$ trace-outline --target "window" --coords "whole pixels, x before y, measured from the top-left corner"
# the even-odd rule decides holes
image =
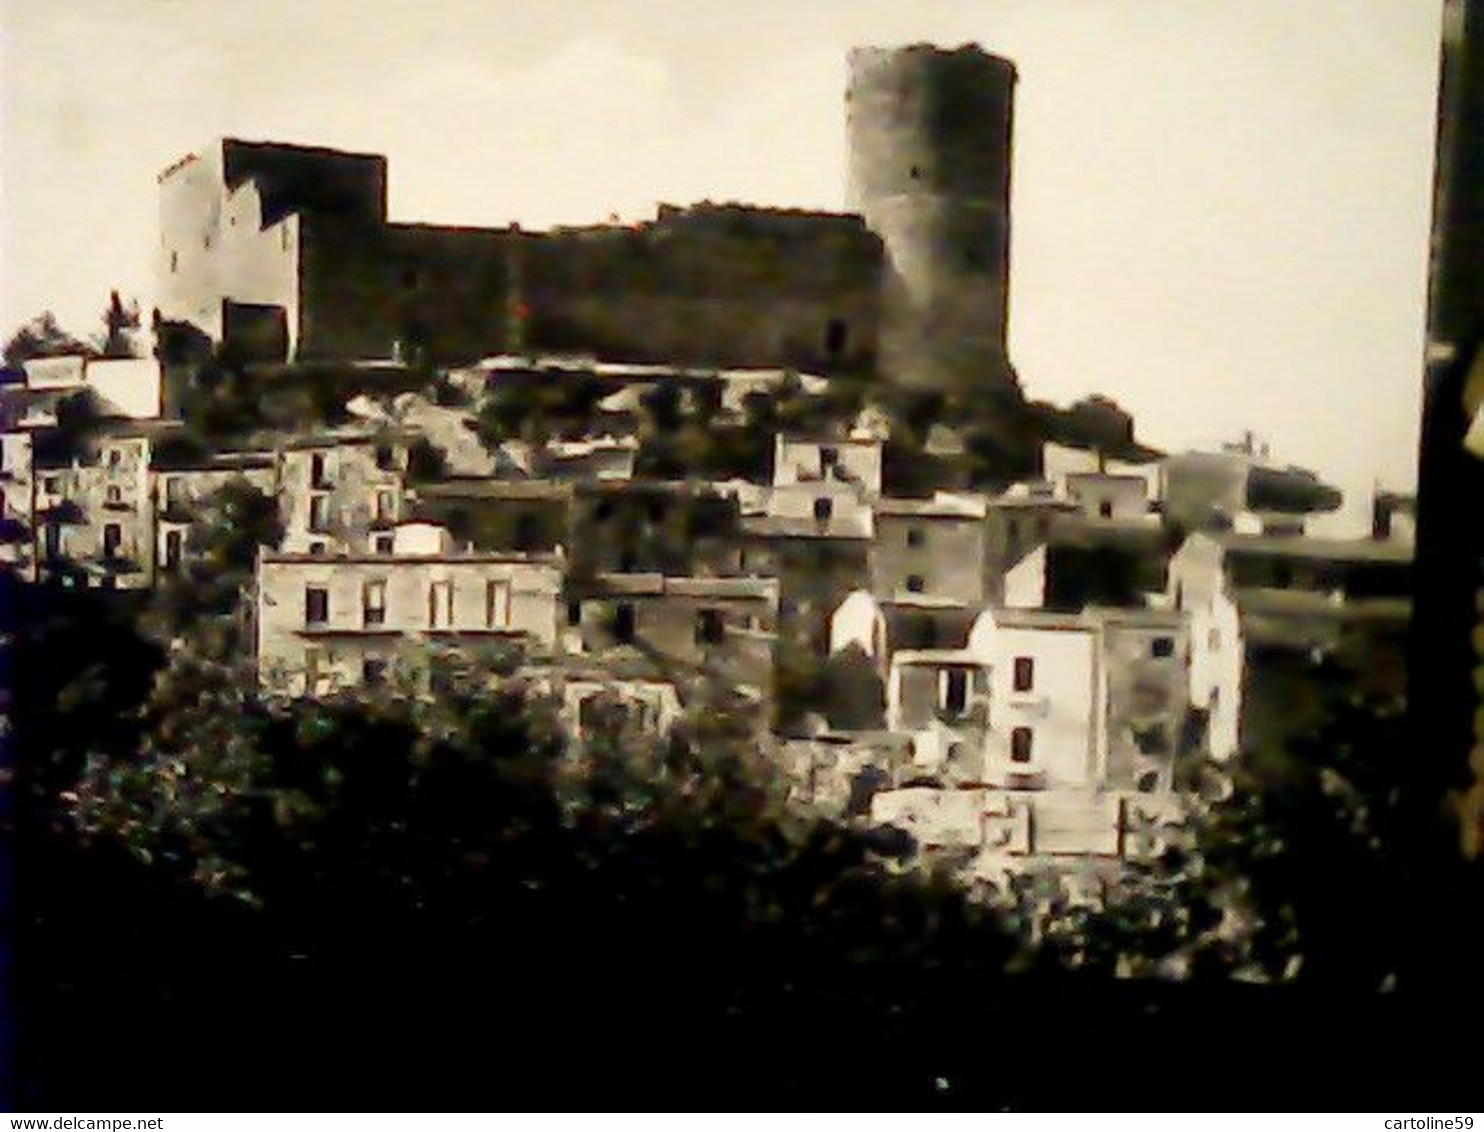
[[[42,477],[42,486],[45,491],[50,494],[57,494],[61,491],[60,477],[53,475]]]
[[[949,669],[940,673],[939,687],[940,707],[947,713],[954,716],[962,716],[967,709],[968,695],[968,671],[964,669]]]
[[[825,343],[826,352],[831,356],[838,356],[844,353],[848,344],[849,334],[848,327],[844,320],[836,318],[829,321],[826,328]]]
[[[178,272],[178,252],[172,251],[170,254],[170,272],[173,274]]]
[[[376,467],[381,470],[396,470],[396,451],[391,445],[379,445],[376,449],[375,453]]]
[[[1099,503],[1099,514],[1101,518],[1107,519],[1111,519],[1113,515],[1113,502],[1108,500],[1104,500]]]
[[[45,528],[44,535],[44,548],[46,557],[50,559],[60,558],[62,554],[62,547],[61,526],[56,523],[48,523]]]
[[[106,502],[112,504],[118,504],[122,502],[122,488],[117,485],[109,485],[106,490]]]
[[[538,516],[531,513],[523,513],[518,516],[515,523],[513,540],[515,549],[525,553],[539,549],[542,543],[542,526]]]
[[[165,493],[166,509],[172,509],[181,507],[187,502],[186,482],[184,477],[176,476],[166,477],[165,484]]]
[[[123,454],[121,450],[117,448],[110,448],[107,453],[107,463],[110,468],[117,468],[121,466],[122,462]]]
[[[1032,757],[1033,743],[1033,730],[1028,727],[1017,727],[1012,730],[1011,737],[1011,761],[1018,764],[1030,763]]]
[[[1013,672],[1013,686],[1015,691],[1020,692],[1032,691],[1034,684],[1034,658],[1022,656],[1015,658]]]
[[[328,621],[329,613],[329,593],[326,588],[318,586],[307,586],[305,592],[305,621],[307,626],[322,625]]]
[[[309,545],[309,552],[311,556],[320,557],[326,555],[327,551],[327,544],[321,540],[314,540]]]
[[[310,500],[309,526],[311,530],[318,532],[327,532],[330,526],[331,502],[329,495],[313,495]]]
[[[1156,658],[1168,658],[1174,655],[1175,647],[1174,639],[1170,637],[1160,637],[1154,639],[1151,645],[1151,655]]]
[[[311,467],[310,472],[311,486],[318,488],[326,488],[330,486],[327,458],[324,453],[314,453],[311,457]]]
[[[183,545],[183,538],[182,533],[179,529],[167,531],[165,537],[164,567],[168,571],[174,571],[178,569],[181,561]]]
[[[908,576],[906,580],[906,587],[909,593],[920,593],[924,592],[925,586],[925,579],[920,575],[914,574]]]
[[[394,536],[389,534],[380,534],[373,537],[373,552],[379,555],[392,555],[394,547]]]
[[[833,505],[832,500],[825,498],[816,498],[813,503],[813,514],[816,521],[822,523],[829,522],[833,515]]]
[[[494,579],[487,582],[486,591],[486,617],[487,625],[492,628],[502,628],[510,625],[512,588],[511,583],[508,579]]]
[[[576,600],[571,600],[567,602],[566,612],[567,624],[574,627],[581,625],[581,602]]]
[[[373,686],[383,684],[386,678],[389,663],[384,658],[374,657],[366,657],[362,663],[362,677],[365,684]]]
[[[912,631],[909,638],[914,641],[913,647],[930,649],[938,647],[939,634],[937,621],[931,614],[925,614],[912,620]]]
[[[453,593],[451,581],[447,580],[433,581],[429,586],[428,612],[430,628],[451,628],[453,617]]]
[[[116,556],[122,543],[122,529],[119,523],[110,523],[105,525],[103,532],[103,554],[105,558],[112,558]]]
[[[695,621],[695,642],[699,645],[714,645],[723,643],[725,636],[725,621],[722,611],[717,609],[704,609],[697,611]]]
[[[615,607],[612,625],[612,630],[615,640],[621,643],[629,643],[634,639],[635,631],[635,617],[634,608],[631,604],[623,603]]]
[[[363,624],[367,627],[381,626],[385,623],[386,609],[386,584],[383,579],[369,580],[363,585]]]
[[[926,531],[920,527],[910,527],[906,533],[906,545],[910,548],[922,548],[926,543]]]
[[[601,523],[607,522],[612,516],[613,512],[613,508],[610,501],[605,500],[598,503],[594,509],[593,515],[596,522]]]
[[[394,520],[396,516],[396,495],[394,491],[388,490],[378,490],[375,494],[375,521],[386,522]]]
[[[828,475],[839,467],[839,450],[833,446],[821,446],[820,451],[820,465],[822,473]]]
[[[922,173],[921,167],[914,164],[909,168],[909,175],[910,179],[915,181],[921,179]]]

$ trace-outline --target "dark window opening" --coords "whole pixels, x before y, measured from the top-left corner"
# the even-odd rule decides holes
[[[849,328],[844,320],[836,318],[829,321],[827,325],[825,339],[826,352],[831,356],[837,357],[845,352],[848,344],[849,336]]]
[[[635,634],[635,614],[633,605],[622,603],[615,608],[612,623],[612,632],[615,640],[621,643],[628,643],[633,641]]]
[[[393,553],[394,543],[394,536],[390,535],[376,535],[373,541],[373,547],[374,553],[384,555],[389,555]]]
[[[833,505],[832,500],[825,498],[816,498],[813,504],[813,514],[816,521],[822,523],[827,522],[833,517]]]
[[[1158,658],[1167,658],[1174,655],[1175,647],[1174,639],[1170,637],[1160,637],[1153,640],[1151,647],[1152,656]]]
[[[1099,516],[1105,519],[1111,519],[1113,515],[1113,502],[1106,500],[1099,502]]]
[[[578,626],[581,622],[581,602],[576,600],[567,601],[566,612],[567,625],[571,626]]]
[[[329,595],[328,590],[322,587],[312,587],[306,587],[305,596],[305,620],[308,625],[322,625],[328,620],[329,606]]]
[[[961,669],[950,669],[945,672],[942,697],[942,705],[945,711],[954,715],[961,715],[966,711],[968,698],[968,671]]]
[[[526,552],[537,550],[540,546],[541,540],[541,525],[537,516],[528,513],[518,516],[516,521],[514,535],[515,550]]]
[[[820,451],[820,464],[823,472],[828,473],[839,467],[839,450],[833,446],[821,446]]]
[[[613,511],[613,507],[611,502],[605,500],[598,503],[594,509],[593,514],[594,520],[600,523],[608,521],[612,517]]]
[[[362,665],[362,674],[364,683],[368,685],[379,685],[385,682],[388,668],[387,660],[380,658],[366,658]]]
[[[182,532],[178,530],[171,530],[166,533],[165,544],[165,569],[171,571],[178,569],[181,560],[183,544]]]
[[[921,179],[922,173],[921,167],[915,164],[910,167],[909,174],[910,179],[916,181]]]
[[[1134,727],[1133,732],[1133,737],[1140,752],[1145,755],[1158,755],[1170,753],[1170,740],[1166,728],[1159,723],[1145,728]]]
[[[314,453],[311,458],[311,486],[318,488],[326,488],[330,486],[330,482],[328,474],[326,456],[322,453]]]
[[[906,580],[906,587],[909,593],[920,593],[924,592],[925,586],[925,579],[920,575],[913,574],[908,576]]]
[[[911,548],[920,548],[924,546],[926,542],[926,532],[921,528],[918,527],[908,528],[906,535],[906,545]]]
[[[117,555],[122,541],[122,530],[119,524],[110,523],[105,526],[103,534],[103,553],[106,558],[112,558]]]
[[[1032,690],[1034,685],[1034,659],[1030,657],[1017,657],[1014,662],[1013,679],[1014,690],[1018,692],[1024,692]]]
[[[1033,733],[1030,727],[1017,727],[1012,730],[1011,737],[1011,761],[1020,764],[1025,764],[1031,761],[1033,745]]]
[[[724,643],[725,635],[725,620],[721,610],[713,609],[703,609],[696,612],[695,631],[696,644],[713,645]]]
[[[376,448],[376,464],[379,470],[393,470],[396,465],[395,461],[396,453],[394,448],[389,445],[381,445]]]

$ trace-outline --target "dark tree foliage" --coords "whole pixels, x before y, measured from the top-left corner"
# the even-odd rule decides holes
[[[90,356],[95,352],[89,344],[65,331],[53,313],[47,310],[19,328],[4,346],[3,353],[6,366],[18,367],[27,361],[50,357],[74,355]]]
[[[481,403],[475,426],[477,433],[486,446],[493,448],[508,441],[518,440],[540,444],[550,439],[575,438],[584,435],[598,402],[609,390],[598,380],[555,377],[549,380],[513,380],[496,383]]]
[[[1224,978],[1176,984],[1095,978],[1128,949],[1158,956],[1185,937],[1134,909],[1118,928],[1086,924],[1087,975],[1021,952],[1001,919],[941,879],[897,872],[888,840],[785,812],[747,731],[719,693],[702,696],[678,742],[657,745],[615,725],[575,748],[555,729],[550,708],[517,679],[450,672],[435,700],[393,689],[310,704],[264,701],[242,656],[214,656],[190,635],[165,658],[87,594],[31,592],[3,606],[14,633],[4,655],[12,697],[10,822],[22,867],[9,927],[14,931],[20,1108],[149,1106],[167,1088],[173,1104],[325,1107],[350,1094],[367,1108],[599,1105],[1023,1107],[1147,1104],[1146,1086],[1171,1103],[1200,1101],[1231,1082],[1232,1066],[1308,1064],[1316,1048],[1349,1067],[1348,1101],[1392,1107],[1425,1083],[1446,1104],[1473,1078],[1406,996],[1358,994],[1384,967],[1353,956],[1357,937],[1378,925],[1332,870],[1380,890],[1350,795],[1314,782],[1260,819],[1231,811],[1247,837],[1277,823],[1314,828],[1253,874],[1263,912],[1290,903],[1307,957],[1294,985],[1245,988]],[[1241,1104],[1334,1104],[1323,1075],[1239,1071]],[[1356,760],[1346,780],[1367,790],[1371,724],[1314,754]],[[1085,1053],[1074,1094],[1065,1090],[1068,1051]],[[1311,982],[1320,948],[1340,964]],[[1384,838],[1384,804],[1366,820]],[[71,815],[90,832],[82,842],[69,833]],[[1376,1034],[1408,1033],[1404,1050]]]
[[[1054,895],[1042,959],[1113,972],[1152,973],[1226,981],[1234,975],[1263,982],[1297,982],[1309,991],[1342,994],[1365,1002],[1397,988],[1411,916],[1399,793],[1400,763],[1411,751],[1401,698],[1354,692],[1342,673],[1323,671],[1318,678],[1329,692],[1325,718],[1316,728],[1277,751],[1249,752],[1234,775],[1211,767],[1204,782],[1205,801],[1195,803],[1189,838],[1129,879],[1104,911],[1075,907]],[[1024,909],[1046,896],[1026,891],[1020,894]]]
[[[251,583],[259,548],[276,549],[283,537],[282,519],[277,502],[245,479],[229,481],[201,502],[192,518],[179,571],[161,577],[140,620],[141,628],[152,638],[168,643],[191,633],[194,645],[208,656],[219,659],[238,654],[246,647],[243,594]]]

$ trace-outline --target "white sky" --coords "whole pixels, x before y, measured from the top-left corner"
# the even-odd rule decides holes
[[[536,225],[651,215],[656,201],[732,200],[820,208],[843,207],[845,53],[851,45],[975,41],[1016,61],[1020,71],[1016,127],[1011,338],[1014,361],[1031,395],[1063,402],[1101,391],[1134,412],[1142,439],[1169,448],[1211,444],[1253,427],[1280,458],[1313,466],[1347,490],[1347,516],[1363,515],[1373,481],[1410,487],[1414,477],[1440,10],[1439,0],[522,0],[0,0],[0,333],[50,307],[76,332],[93,331],[111,286],[149,300],[157,171],[215,134],[288,140],[387,153],[393,217],[437,222]]]

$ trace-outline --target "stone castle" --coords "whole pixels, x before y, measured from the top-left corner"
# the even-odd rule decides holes
[[[536,231],[401,223],[388,219],[386,158],[314,147],[225,139],[178,161],[161,174],[157,307],[164,323],[189,325],[250,361],[306,361],[395,358],[437,365],[466,364],[496,353],[566,352],[608,361],[793,368],[822,373],[875,375],[910,388],[955,389],[1012,381],[1006,352],[1013,65],[972,46],[951,50],[920,46],[852,51],[847,99],[850,203],[858,213],[826,213],[706,203],[684,208],[662,205],[652,222]]]

